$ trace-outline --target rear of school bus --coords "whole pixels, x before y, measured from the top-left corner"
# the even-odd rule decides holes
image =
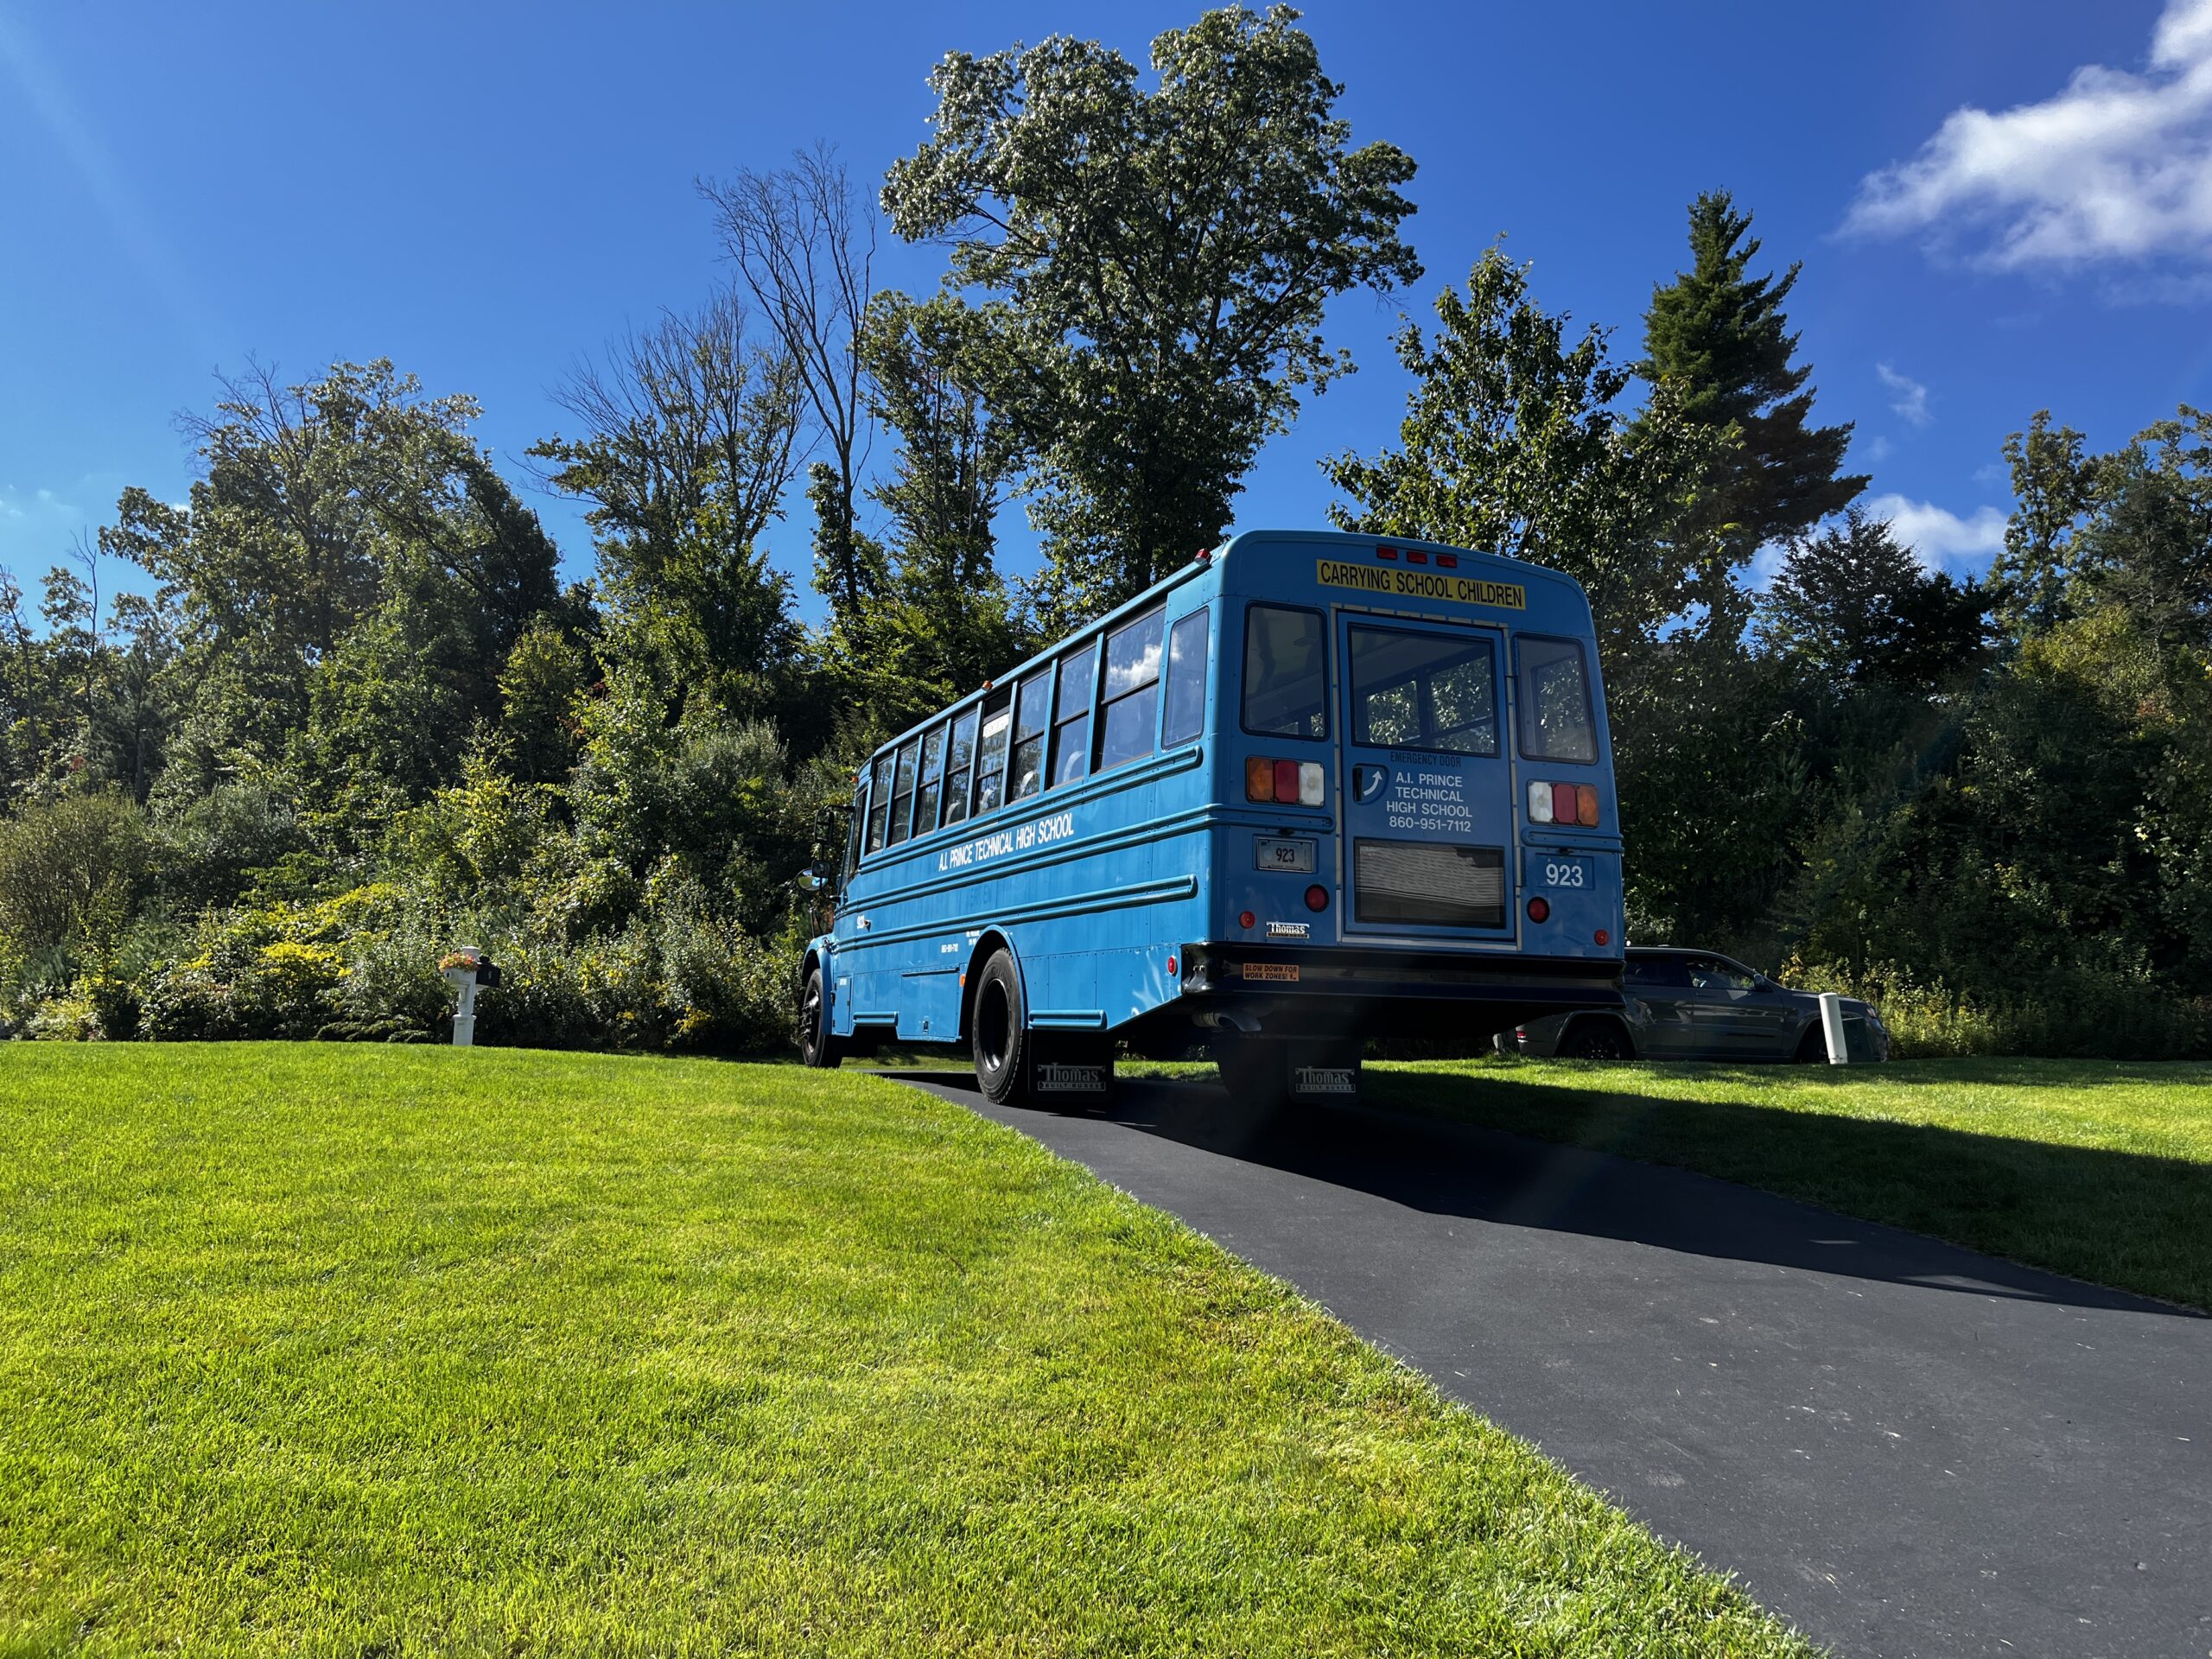
[[[1179,1011],[1209,1031],[1230,1087],[1255,1093],[1338,1096],[1355,1090],[1361,1042],[1370,1036],[1413,1037],[1474,1046],[1498,1030],[1568,1009],[1618,1007],[1623,928],[1621,849],[1605,714],[1590,611],[1580,588],[1560,573],[1518,561],[1421,542],[1327,533],[1251,531],[1215,554],[1223,589],[1214,750],[1216,817],[1206,937],[1185,946]]]

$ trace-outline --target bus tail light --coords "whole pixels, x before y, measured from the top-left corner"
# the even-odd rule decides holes
[[[1305,900],[1309,911],[1319,912],[1328,908],[1329,894],[1325,887],[1319,884],[1309,886],[1305,895]]]
[[[1594,785],[1536,781],[1528,786],[1528,815],[1530,823],[1558,823],[1594,828],[1599,824],[1599,798]]]
[[[1540,895],[1529,899],[1527,905],[1527,912],[1530,920],[1536,923],[1545,922],[1548,918],[1550,909],[1548,899]]]
[[[1320,764],[1255,756],[1248,758],[1245,768],[1245,798],[1249,802],[1322,807],[1325,800],[1325,773]]]

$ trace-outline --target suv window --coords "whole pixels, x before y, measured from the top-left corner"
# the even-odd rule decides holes
[[[1721,991],[1749,991],[1757,988],[1757,977],[1740,966],[1717,957],[1700,957],[1688,959],[1687,967],[1691,985],[1695,989]]]
[[[1285,607],[1254,604],[1246,612],[1242,724],[1248,734],[1322,740],[1328,735],[1325,627],[1319,613]]]
[[[1689,982],[1681,958],[1656,955],[1652,957],[1631,957],[1624,963],[1623,976],[1624,986],[1652,988],[1686,988]]]

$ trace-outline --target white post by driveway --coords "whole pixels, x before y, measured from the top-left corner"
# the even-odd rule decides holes
[[[1828,992],[1820,994],[1821,1017],[1825,1036],[1828,1062],[1833,1065],[1848,1064],[1847,1044],[1840,994]]]

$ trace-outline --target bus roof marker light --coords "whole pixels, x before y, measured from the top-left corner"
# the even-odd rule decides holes
[[[1457,554],[1440,553],[1435,556],[1435,563],[1441,569],[1457,569],[1459,562]]]
[[[1394,548],[1378,546],[1376,550],[1377,557],[1383,560],[1395,561],[1399,557],[1398,550]]]
[[[1548,823],[1554,821],[1554,799],[1552,785],[1548,782],[1535,781],[1529,783],[1528,793],[1528,811],[1530,823]]]
[[[1405,556],[1408,563],[1417,564],[1426,564],[1429,563],[1429,554],[1424,550],[1409,549],[1406,550]]]

